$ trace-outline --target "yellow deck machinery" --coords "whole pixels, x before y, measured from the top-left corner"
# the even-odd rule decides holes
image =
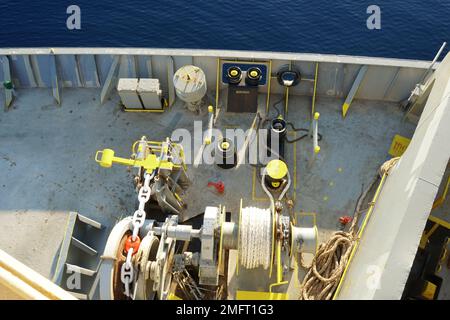
[[[112,150],[106,149],[97,153],[96,160],[102,167],[110,167],[114,163],[137,167],[138,173],[134,178],[138,191],[139,206],[133,215],[125,218],[115,225],[108,238],[99,272],[100,299],[169,299],[176,295],[184,299],[222,299],[227,297],[227,276],[228,265],[235,263],[237,272],[241,269],[264,268],[270,278],[274,269],[276,281],[266,291],[272,292],[276,287],[287,283],[285,277],[293,260],[303,252],[315,253],[317,241],[317,228],[297,228],[291,216],[282,201],[291,185],[291,178],[286,164],[280,160],[272,160],[262,171],[261,185],[270,201],[269,207],[263,208],[249,206],[244,208],[241,198],[237,219],[227,219],[225,206],[205,206],[201,228],[195,228],[191,225],[179,223],[178,215],[183,206],[183,202],[179,193],[189,186],[189,180],[183,158],[183,151],[181,147],[167,139],[163,142],[151,142],[144,137],[134,144],[132,159],[117,158]],[[161,221],[157,221],[146,208],[146,203],[153,198],[168,215]],[[237,250],[237,258],[233,261],[229,257],[229,250]],[[197,246],[188,247],[189,243],[197,243]]]

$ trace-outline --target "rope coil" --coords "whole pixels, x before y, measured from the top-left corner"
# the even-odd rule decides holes
[[[254,207],[242,208],[241,224],[239,228],[240,235],[239,256],[242,266],[248,269],[253,269],[261,266],[265,269],[269,268],[271,259],[272,239],[272,217],[270,209],[262,209]]]
[[[349,259],[353,248],[357,240],[358,226],[358,222],[361,212],[360,208],[363,200],[377,179],[375,179],[363,193],[358,200],[353,221],[348,232],[341,231],[335,232],[327,242],[320,245],[309,269],[303,280],[300,291],[300,299],[307,300],[327,300],[331,299],[338,285]],[[389,175],[398,162],[401,157],[395,157],[383,163],[378,172],[379,176]],[[373,206],[374,202],[368,203]]]
[[[355,241],[353,234],[341,231],[334,233],[330,239],[325,243],[321,243],[313,260],[312,264],[303,281],[300,299],[309,300],[330,300],[338,284],[348,260]]]

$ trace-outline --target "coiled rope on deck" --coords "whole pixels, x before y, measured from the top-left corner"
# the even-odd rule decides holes
[[[272,222],[270,209],[262,209],[254,207],[242,208],[241,219],[241,224],[239,228],[240,236],[239,252],[241,264],[248,269],[256,268],[261,266],[265,269],[269,268],[271,259],[272,241]]]
[[[372,186],[373,182],[360,197],[357,205],[352,223],[348,232],[341,231],[335,232],[327,242],[320,244],[312,263],[302,283],[300,293],[300,299],[307,300],[327,300],[331,299],[338,285],[350,257],[350,255],[357,239],[357,229],[359,217],[361,212],[360,207],[363,200]],[[380,177],[384,175],[388,175],[401,157],[395,157],[385,162],[380,168],[379,173]]]

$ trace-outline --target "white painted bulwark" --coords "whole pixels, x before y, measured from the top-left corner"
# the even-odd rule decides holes
[[[436,82],[425,107],[411,142],[408,148],[396,166],[388,177],[376,203],[371,217],[361,238],[360,243],[343,281],[341,288],[337,295],[337,299],[400,299],[412,265],[419,243],[422,234],[450,156],[450,146],[448,142],[450,135],[450,54],[448,54],[436,72]]]
[[[11,58],[12,79],[21,79],[14,85],[18,88],[30,86],[51,87],[48,57],[51,55],[56,57],[62,87],[98,87],[102,85],[101,101],[103,104],[117,83],[117,78],[157,78],[170,107],[176,100],[173,78],[175,71],[187,65],[199,67],[205,74],[207,85],[211,93],[216,87],[217,71],[217,59],[239,61],[257,61],[261,63],[271,63],[273,76],[282,66],[290,63],[301,71],[304,79],[299,86],[293,87],[289,94],[311,96],[313,92],[313,82],[305,79],[313,79],[316,62],[320,64],[316,96],[345,98],[351,87],[361,66],[365,65],[369,68],[355,98],[360,99],[398,102],[407,99],[415,85],[419,82],[430,65],[428,61],[351,56],[295,53],[249,51],[216,50],[128,48],[17,48],[0,49],[0,54]],[[271,93],[284,93],[284,88],[272,80]],[[260,86],[260,92],[267,92],[268,86]],[[35,78],[31,83],[28,79],[31,74]],[[219,89],[223,89],[223,84],[219,84]],[[28,61],[29,67],[23,64]]]

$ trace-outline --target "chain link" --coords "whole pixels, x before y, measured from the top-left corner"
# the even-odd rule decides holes
[[[152,191],[150,187],[150,182],[156,173],[152,172],[152,174],[146,173],[144,177],[144,182],[143,186],[139,189],[138,196],[139,206],[133,215],[132,221],[133,229],[132,239],[135,240],[138,235],[140,228],[144,225],[146,216],[145,205],[149,200],[151,196]]]
[[[130,284],[133,282],[134,278],[134,270],[131,259],[132,261],[133,248],[131,248],[128,252],[126,260],[124,264],[122,264],[121,271],[121,280],[124,284],[125,288],[125,290],[124,294],[129,297],[131,296],[130,288]]]
[[[140,229],[144,225],[146,216],[145,205],[150,199],[152,192],[150,185],[151,181],[155,175],[154,171],[150,174],[146,173],[144,177],[144,184],[140,189],[138,193],[138,197],[139,205],[138,209],[134,213],[132,219],[133,232],[132,235],[132,240],[135,241],[139,233]],[[131,296],[131,285],[134,281],[134,267],[132,263],[133,248],[130,248],[127,254],[126,262],[122,265],[121,270],[121,280],[125,287],[125,291],[124,294],[129,297]]]
[[[146,214],[145,210],[141,210],[139,209],[137,210],[136,210],[133,216],[132,222],[133,228],[132,240],[135,241],[137,237],[141,227],[144,225]]]

